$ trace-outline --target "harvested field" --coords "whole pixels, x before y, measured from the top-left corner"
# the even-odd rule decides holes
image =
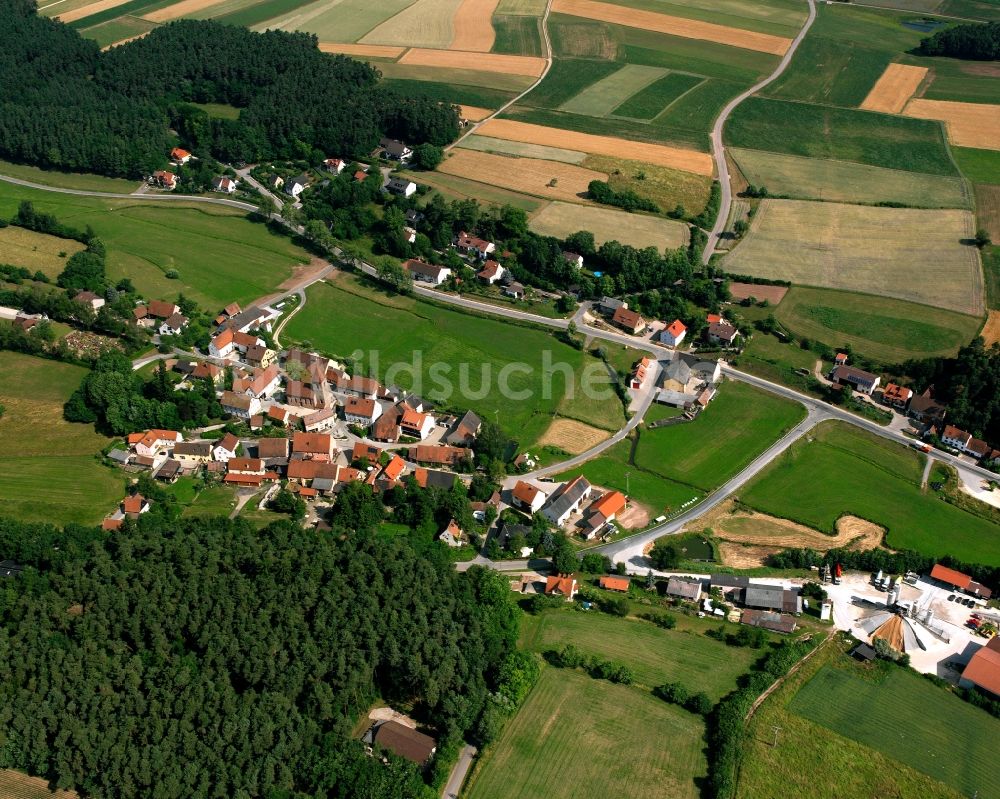
[[[772,195],[840,202],[877,203],[889,201],[915,207],[935,207],[968,208],[971,203],[965,183],[961,178],[892,169],[839,160],[806,157],[754,150],[730,148],[730,153],[749,183],[767,187]]]
[[[620,6],[593,0],[554,0],[551,8],[554,12],[692,39],[701,40],[782,56],[788,49],[792,41],[788,38],[705,22]]]
[[[64,23],[68,23],[85,18],[94,14],[121,6],[131,0],[99,0],[84,6],[67,11],[55,17]]]
[[[460,105],[461,113],[462,117],[473,122],[481,121],[493,113],[493,110],[474,106],[464,105]]]
[[[616,191],[631,191],[654,202],[663,210],[672,209],[679,203],[691,214],[701,213],[707,203],[710,194],[711,180],[707,177],[666,167],[600,155],[588,155],[582,165],[588,168],[609,174],[609,185]]]
[[[449,48],[462,51],[489,52],[494,47],[495,33],[491,20],[496,10],[499,0],[463,0],[453,18],[454,36]]]
[[[501,153],[518,156],[575,164],[580,164],[588,157],[586,153],[568,149],[523,143],[474,134],[462,140],[461,147],[467,149]]]
[[[7,799],[78,799],[79,795],[75,792],[62,790],[49,790],[48,781],[42,778],[29,776],[19,771],[11,769],[0,770],[0,797]]]
[[[533,77],[540,77],[545,66],[544,59],[534,57],[449,50],[438,50],[413,47],[399,60],[400,64],[415,66],[439,67],[449,69],[463,69]]]
[[[183,17],[193,13],[199,12],[225,1],[223,0],[181,0],[181,2],[141,15],[145,19],[152,22],[164,22]]]
[[[914,94],[928,72],[928,68],[893,63],[888,65],[883,73],[860,106],[861,109],[886,113],[897,114],[901,112],[908,101]]]
[[[712,528],[723,564],[739,568],[753,568],[765,565],[766,557],[788,548],[809,548],[819,552],[825,552],[835,547],[862,551],[876,548],[881,545],[885,532],[880,526],[855,516],[845,515],[836,521],[836,535],[829,535],[793,521],[750,511],[734,511],[733,503],[728,502],[688,525],[688,529],[699,532],[706,527]]]
[[[318,0],[308,5],[297,7],[279,17],[267,20],[255,29],[261,30],[271,28],[293,31],[300,30],[316,34],[320,42],[354,43],[378,26],[411,5],[414,0],[380,0],[378,4],[365,0]],[[227,6],[235,0],[224,0]]]
[[[995,343],[1000,343],[1000,311],[994,310],[990,310],[985,324],[980,334],[984,340],[987,347]]]
[[[540,234],[563,237],[580,230],[587,230],[593,234],[598,245],[611,240],[617,240],[639,248],[652,246],[660,250],[667,248],[673,249],[688,244],[688,227],[678,221],[595,206],[583,206],[559,202],[555,202],[548,205],[531,219],[530,227]]]
[[[784,286],[764,285],[739,282],[732,282],[730,286],[730,292],[734,300],[740,300],[752,297],[759,301],[766,300],[772,305],[778,305],[789,289]]]
[[[964,147],[1000,150],[1000,105],[980,103],[969,103],[934,100],[927,100],[918,98],[910,101],[903,112],[906,116],[924,119],[938,120],[944,122],[949,139],[953,144]]]
[[[590,85],[560,106],[559,110],[567,112],[602,117],[607,116],[629,98],[666,74],[667,70],[660,68],[631,64],[627,64],[610,75]]]
[[[585,200],[589,183],[594,180],[607,180],[605,174],[574,165],[550,161],[501,155],[459,148],[454,150],[437,169],[442,172],[469,178],[488,184],[549,198],[576,201]]]
[[[977,184],[974,188],[979,226],[985,228],[994,243],[1000,243],[1000,185]]]
[[[326,42],[319,42],[319,48],[322,52],[352,56],[363,57],[387,58],[396,59],[406,51],[405,47],[382,45],[372,45]]]
[[[454,37],[453,18],[463,0],[418,0],[414,4],[377,26],[359,41],[365,44],[381,44],[433,48],[448,48]]]
[[[855,291],[896,298],[977,316],[984,314],[982,277],[977,250],[963,241],[971,239],[975,226],[972,214],[966,211],[881,208],[787,200],[766,200],[761,203],[749,233],[724,261],[724,268],[731,273],[786,280],[798,284]]]
[[[575,420],[569,419],[555,419],[543,435],[538,441],[536,446],[554,446],[572,455],[577,455],[595,446],[610,437],[610,433]]]
[[[590,153],[611,156],[650,163],[708,176],[713,175],[713,161],[709,154],[670,146],[625,140],[613,137],[595,135],[504,119],[491,119],[479,129],[480,133],[498,138],[543,145],[568,148]]]

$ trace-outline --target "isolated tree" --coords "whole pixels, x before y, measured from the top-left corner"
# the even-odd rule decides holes
[[[992,243],[991,238],[987,230],[983,228],[979,228],[976,232],[974,240],[975,245],[979,248],[982,249]]]
[[[676,568],[680,562],[680,554],[674,546],[661,539],[655,543],[649,554],[650,559],[654,567],[659,570],[668,570]]]

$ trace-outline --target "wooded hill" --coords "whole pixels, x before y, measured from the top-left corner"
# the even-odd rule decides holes
[[[447,144],[457,135],[458,109],[411,93],[403,94],[382,84],[377,69],[346,57],[320,53],[315,35],[274,31],[259,33],[210,21],[181,20],[157,28],[146,37],[104,52],[69,26],[38,15],[28,0],[0,0],[0,157],[48,168],[137,177],[161,166],[173,142],[167,130],[175,128],[187,149],[228,161],[254,161],[273,158],[313,158],[316,154],[344,156],[367,155],[384,134],[415,143]],[[240,119],[213,119],[192,103],[224,103],[240,108]]]

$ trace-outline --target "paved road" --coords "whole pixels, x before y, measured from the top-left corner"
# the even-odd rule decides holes
[[[284,206],[284,200],[273,193],[266,187],[259,183],[250,173],[253,166],[249,166],[237,171],[237,175],[264,196],[272,200],[279,214]]]
[[[714,124],[711,135],[712,149],[721,190],[721,201],[718,215],[703,252],[702,261],[706,265],[714,253],[718,241],[727,224],[732,200],[732,191],[723,140],[723,130],[726,122],[734,109],[745,100],[778,78],[785,70],[791,61],[796,50],[811,26],[816,16],[815,0],[807,0],[809,8],[808,18],[773,73],[732,100],[725,106]]]
[[[477,752],[476,748],[467,744],[463,748],[447,782],[442,793],[442,799],[457,799],[473,759]]]

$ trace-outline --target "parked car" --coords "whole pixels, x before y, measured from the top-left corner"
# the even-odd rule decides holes
[[[956,598],[955,594],[952,594],[948,596],[948,601],[953,602],[954,602]]]

